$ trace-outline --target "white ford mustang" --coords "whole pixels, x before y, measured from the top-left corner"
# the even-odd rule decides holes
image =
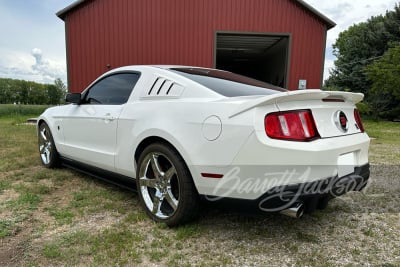
[[[113,70],[101,76],[80,94],[67,94],[66,101],[73,104],[47,109],[38,119],[38,135],[40,158],[45,167],[53,168],[62,164],[125,186],[134,180],[143,207],[151,218],[172,226],[186,222],[196,215],[200,199],[205,198],[211,201],[232,199],[251,204],[264,211],[278,211],[298,218],[303,212],[325,207],[330,199],[350,191],[360,191],[366,184],[369,177],[368,150],[370,140],[364,129],[355,104],[363,99],[363,94],[314,90],[289,91],[252,79],[221,70],[178,66],[128,66]]]

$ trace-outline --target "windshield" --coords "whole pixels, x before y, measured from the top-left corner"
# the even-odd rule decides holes
[[[247,96],[256,95],[269,95],[287,91],[288,90],[264,82],[229,72],[220,70],[199,68],[171,68],[170,70],[194,81],[216,92],[217,93],[227,97]]]

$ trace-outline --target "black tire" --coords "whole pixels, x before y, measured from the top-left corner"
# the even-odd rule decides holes
[[[60,166],[60,158],[58,153],[50,130],[47,124],[42,122],[39,126],[38,133],[38,145],[40,158],[43,165],[47,168],[55,168]]]
[[[177,151],[168,145],[161,143],[154,143],[145,148],[141,154],[138,161],[136,176],[136,181],[139,198],[142,206],[150,218],[158,222],[162,222],[171,227],[183,224],[193,219],[197,216],[199,207],[199,196],[195,187],[190,173],[184,161]]]

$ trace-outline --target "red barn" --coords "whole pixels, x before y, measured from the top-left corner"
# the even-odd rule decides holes
[[[322,84],[327,30],[335,26],[335,23],[301,0],[80,0],[58,12],[58,16],[65,21],[67,56],[68,82],[71,92],[80,92],[99,75],[111,69],[124,65],[151,64],[186,65],[219,68],[254,77],[261,80],[293,90],[305,83],[307,88],[320,88]]]

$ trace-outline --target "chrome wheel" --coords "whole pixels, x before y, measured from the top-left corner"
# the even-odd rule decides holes
[[[41,161],[45,167],[50,168],[54,168],[59,167],[60,163],[60,159],[50,130],[47,124],[42,122],[39,126],[38,133],[38,144],[40,157]]]
[[[199,196],[194,184],[189,170],[185,162],[178,152],[168,144],[162,143],[154,143],[147,146],[141,153],[137,161],[136,178],[137,189],[141,204],[149,217],[158,222],[162,222],[171,227],[177,226],[189,221],[196,217],[198,213],[199,203]]]
[[[179,205],[179,183],[177,171],[173,163],[164,154],[156,152],[152,152],[147,154],[141,164],[139,172],[139,189],[143,199],[144,203],[149,211],[156,217],[160,219],[166,219],[174,215]]]
[[[41,127],[40,131],[39,132],[39,150],[41,159],[43,163],[43,164],[47,165],[51,163],[52,149],[52,142],[50,133],[47,127]]]

